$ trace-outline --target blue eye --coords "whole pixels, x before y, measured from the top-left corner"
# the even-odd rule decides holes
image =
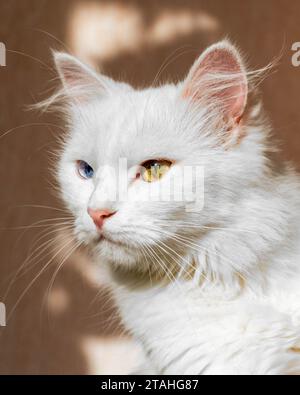
[[[94,173],[94,171],[92,167],[87,163],[84,161],[81,160],[77,161],[77,169],[80,176],[85,179],[89,179],[93,177]]]

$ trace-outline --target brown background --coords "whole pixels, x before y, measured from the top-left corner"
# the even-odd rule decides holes
[[[114,77],[121,78],[140,86],[151,84],[161,66],[165,66],[159,77],[159,81],[182,78],[198,52],[216,40],[228,36],[241,47],[252,67],[262,67],[283,52],[281,62],[262,86],[266,108],[272,119],[276,138],[280,138],[283,156],[300,165],[300,132],[299,128],[300,68],[293,67],[291,61],[291,44],[300,40],[300,1],[258,0],[247,1],[233,0],[187,1],[171,0],[131,1],[85,0],[0,0],[0,39],[7,47],[7,67],[0,67],[0,258],[0,301],[5,301],[9,315],[19,297],[61,245],[55,241],[52,254],[48,249],[40,257],[30,261],[34,266],[17,278],[16,273],[34,247],[34,240],[44,231],[52,230],[49,221],[24,229],[16,229],[46,219],[64,217],[65,213],[55,210],[61,205],[52,193],[52,180],[49,173],[48,151],[56,147],[55,137],[63,133],[62,124],[53,114],[44,116],[26,110],[26,106],[45,97],[45,91],[54,84],[50,48],[63,49],[62,43],[81,58]],[[52,276],[63,257],[59,254],[50,266],[32,285],[11,316],[6,328],[0,328],[0,373],[106,373],[127,372],[134,362],[137,351],[118,326],[111,318],[115,313],[109,307],[109,294],[100,292],[92,269],[80,252],[69,258],[58,274],[52,291],[44,304],[44,296]],[[6,295],[12,277],[10,292]]]

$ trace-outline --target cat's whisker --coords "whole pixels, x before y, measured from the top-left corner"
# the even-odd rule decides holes
[[[219,252],[213,251],[212,250],[208,248],[204,248],[194,243],[191,243],[188,239],[184,238],[180,238],[179,236],[174,238],[176,241],[185,246],[187,246],[192,249],[200,253],[207,253],[214,256],[218,257],[223,261],[227,263],[232,267],[235,269],[237,275],[242,278],[245,282],[246,283],[248,282],[246,278],[242,273],[242,272],[246,273],[249,278],[252,274],[245,268],[241,266],[241,270],[238,270],[238,264],[236,261],[235,263],[223,254]]]
[[[114,312],[107,317],[101,317],[101,322],[99,323],[93,324],[88,326],[89,329],[96,329],[101,328],[104,333],[109,333],[110,336],[116,338],[121,338],[125,336],[128,337],[128,331],[124,328],[122,324],[120,326],[120,316],[118,312]]]
[[[180,221],[179,223],[175,221],[170,220],[166,221],[161,221],[157,220],[156,222],[160,225],[166,227],[174,227],[174,225],[175,224],[177,228],[190,228],[198,228],[199,230],[204,229],[206,229],[211,230],[209,229],[216,230],[225,231],[241,233],[244,232],[244,233],[257,234],[257,232],[248,229],[238,228],[221,227],[200,225],[195,221],[195,222]],[[172,222],[174,222],[174,223],[173,225]]]
[[[85,318],[83,319],[88,319],[100,316],[103,314],[106,314],[111,311],[114,310],[114,304],[115,300],[114,295],[109,293],[107,287],[102,287],[104,288],[100,288],[96,295],[93,299],[89,304],[89,308],[90,308],[99,300],[101,300],[101,297],[105,296],[105,302],[101,305],[101,309],[99,312],[92,314],[87,314]],[[106,296],[109,294],[109,297]]]
[[[72,255],[82,244],[82,242],[80,241],[76,243],[75,243],[73,247],[70,248],[70,251],[67,251],[67,252],[64,256],[61,261],[57,266],[53,275],[49,283],[49,285],[45,294],[44,300],[42,305],[41,312],[42,312],[45,305],[49,300],[52,290],[54,284],[57,276],[59,272],[65,263]]]
[[[182,260],[187,264],[187,267],[189,267],[193,270],[191,271],[196,271],[197,269],[194,262],[193,261],[191,266],[191,262],[188,261],[186,257],[180,256],[175,250],[170,247],[165,243],[163,241],[159,241],[158,244],[162,244],[168,249],[174,253]],[[181,266],[180,260],[179,262],[178,260],[180,267],[179,279],[181,277],[182,273],[186,275],[187,275],[188,280],[193,280],[194,278],[194,277],[185,267]],[[204,273],[201,273],[201,278],[202,276],[205,280],[210,281]]]
[[[12,207],[15,208],[41,208],[58,211],[63,212],[70,217],[74,217],[65,209],[64,209],[52,206],[36,204],[25,204],[23,205],[17,205]]]
[[[161,230],[160,228],[155,228],[157,227],[153,226],[152,229],[156,229],[156,231],[160,232],[165,235],[166,235],[171,239],[177,242],[178,242],[184,246],[186,246],[201,253],[209,252],[209,253],[219,257],[225,262],[229,263],[230,265],[231,266],[237,268],[237,263],[233,263],[229,258],[221,254],[214,251],[208,250],[195,243],[191,241],[187,238],[183,236],[173,234],[173,233]],[[251,273],[244,268],[241,268],[245,274],[246,272],[248,276],[251,276]],[[241,271],[240,270],[237,274],[244,280],[246,281]]]
[[[243,280],[245,284],[247,283],[249,287],[250,290],[251,288],[251,282],[249,285],[249,278],[253,278],[254,280],[254,275],[249,271],[246,269],[241,265],[240,269],[238,269],[238,264],[230,260],[225,256],[219,252],[213,251],[212,250],[207,248],[203,248],[200,246],[197,247],[187,244],[183,241],[177,239],[175,240],[184,246],[187,246],[193,250],[201,254],[203,253],[204,254],[213,255],[228,263],[233,267],[235,267],[235,272],[238,277],[242,280]],[[215,276],[214,271],[211,271],[210,276],[211,274],[211,278],[207,278],[209,277],[202,271],[200,271],[200,277],[198,278],[202,278],[206,280],[210,285],[210,290],[212,290],[217,286],[219,279],[215,278]],[[243,273],[247,274],[246,278],[244,274]]]
[[[51,33],[45,30],[38,28],[33,29],[38,32],[42,33],[47,36],[51,38],[57,42],[59,44],[66,50],[71,53],[72,52],[70,48],[62,41],[55,36]]]
[[[34,278],[25,289],[17,300],[10,312],[8,316],[7,321],[9,321],[13,314],[16,309],[23,298],[27,293],[32,286],[39,277],[43,274],[53,261],[61,252],[65,247],[70,244],[70,240],[69,241],[65,246],[64,246],[59,249],[49,260]],[[72,240],[71,240],[72,243],[74,241]]]
[[[51,227],[55,229],[53,229],[47,232],[40,237],[38,239],[31,248],[31,252],[29,256],[29,258],[38,252],[43,245],[47,245],[47,243],[53,243],[57,242],[57,237],[60,231],[61,232],[67,233],[73,229],[73,224],[63,223],[60,224],[56,224]],[[34,246],[41,242],[43,239],[48,238],[51,234],[55,234],[55,236],[53,239],[47,240],[41,244],[38,248],[34,249]],[[39,254],[34,256],[35,259],[44,252],[40,252]]]
[[[0,230],[28,230],[30,229],[43,228],[58,225],[65,224],[69,224],[71,218],[64,218],[56,219],[58,218],[54,218],[52,219],[42,220],[30,225],[22,225],[14,227],[2,228],[0,228]],[[58,221],[60,220],[66,220],[63,222],[58,222],[53,224],[53,222]]]
[[[0,135],[0,139],[1,139],[13,132],[17,130],[22,129],[28,127],[32,127],[51,126],[57,128],[62,129],[60,125],[58,125],[50,123],[45,123],[46,122],[42,123],[29,123],[20,125],[10,129],[4,132]]]
[[[25,228],[18,238],[17,239],[15,245],[16,247],[17,245],[20,241],[23,238],[30,228]],[[54,223],[53,225],[52,223],[48,226],[50,227],[57,226],[55,225],[59,225],[62,223],[58,222],[57,224]],[[39,221],[33,224],[41,223],[44,221],[42,220],[40,221]],[[71,221],[75,219],[71,217],[70,218]],[[45,232],[47,232],[47,229],[45,229]],[[40,233],[41,234],[43,234],[44,231]]]
[[[7,53],[8,52],[16,54],[21,55],[37,62],[44,67],[49,71],[55,76],[56,76],[56,74],[55,69],[47,64],[41,60],[31,55],[17,50],[7,49]]]
[[[162,271],[162,273],[166,275],[172,284],[174,277],[167,266],[165,264],[162,259],[158,256],[154,249],[149,245],[145,245],[145,247],[150,254],[154,259],[154,260],[158,265],[158,266]]]
[[[190,263],[183,256],[179,255],[175,250],[170,247],[165,243],[163,241],[159,240],[158,242],[157,240],[157,247],[165,254],[166,254],[170,257],[175,260],[180,268],[180,271],[182,271],[190,278],[188,279],[192,279],[192,278],[189,272],[181,265],[181,261],[183,261],[188,262],[189,265]],[[175,257],[171,254],[175,254],[177,257],[178,258],[173,258]],[[180,272],[178,275],[178,278],[180,278]],[[163,246],[163,247],[161,246],[162,244]]]
[[[177,252],[167,245],[167,244],[160,240],[159,242],[158,240],[158,247],[160,247],[159,243],[160,244],[163,244],[166,248],[178,256],[180,260],[186,262],[187,266],[192,268],[192,271],[197,271],[198,268],[200,271],[200,267],[196,268],[194,261],[192,263],[192,267],[190,262],[184,256],[180,256]],[[181,266],[181,262],[177,260],[176,260],[178,263],[180,267],[180,273],[178,274],[178,278],[180,278],[182,273],[183,273],[187,276],[187,280],[195,280],[194,275],[191,274],[185,267]],[[199,280],[201,278],[209,282],[209,280],[207,276],[202,271]],[[199,288],[201,293],[205,296],[205,295],[201,288]],[[167,254],[167,255],[172,256],[168,253],[169,252],[164,250]],[[212,289],[215,286],[213,285]]]
[[[161,75],[167,68],[171,64],[175,61],[180,57],[188,53],[193,51],[193,49],[191,48],[187,48],[187,46],[182,46],[180,47],[175,49],[163,62],[159,68],[153,80],[151,85],[155,87]]]
[[[38,248],[33,250],[17,270],[9,284],[3,298],[4,302],[6,300],[13,285],[18,279],[26,274],[42,261],[48,255],[52,254],[51,246],[57,243],[57,237],[47,240],[41,244],[40,244]],[[66,231],[71,229],[63,225],[62,227],[52,230],[42,237],[42,239],[49,236],[52,233],[56,233],[59,231]],[[46,252],[48,248],[49,252],[45,254],[45,250]],[[37,258],[42,257],[39,259]]]
[[[69,231],[73,229],[74,225],[72,221],[68,222],[69,221],[63,221],[65,222],[60,222],[52,224],[51,224],[45,229],[41,231],[33,241],[33,244],[30,245],[29,252],[30,253],[34,250],[37,244],[38,244],[44,239],[54,233],[58,233],[61,231]]]
[[[144,258],[147,265],[147,266],[149,277],[150,283],[152,287],[153,283],[151,271],[151,263],[149,263],[149,261],[147,257],[147,252],[145,248],[145,244],[141,242],[140,241],[139,245],[141,249],[141,252]]]
[[[187,314],[187,318],[186,322],[190,323],[190,328],[195,334],[196,336],[196,329],[193,324],[192,320],[192,316],[189,311],[189,306],[186,293],[184,292],[183,288],[178,280],[174,274],[170,270],[170,276],[168,276],[172,284],[173,284],[177,287],[179,292],[183,298],[182,300],[184,301],[185,305],[185,313]],[[166,252],[165,249],[158,245],[158,246],[162,251],[166,253]],[[167,253],[173,260],[175,258],[169,253]],[[164,267],[165,265],[163,259],[161,262]],[[168,266],[165,270],[165,271],[167,275]],[[175,261],[177,261],[178,262],[176,258]]]
[[[68,222],[59,221],[56,223],[50,223],[43,231],[39,233],[38,237],[42,236],[43,234],[48,232],[48,228],[50,228],[50,230],[54,227],[65,224],[68,224]],[[38,223],[42,223],[43,221],[44,220],[40,221],[39,221],[29,226],[30,227],[25,227],[25,228],[18,238],[16,240],[15,246],[17,246],[17,245],[24,236],[29,229],[31,229],[32,225],[34,225]],[[38,241],[35,241],[32,247],[29,248],[33,248],[35,246]],[[12,229],[16,229],[14,228],[9,228]],[[71,217],[71,221],[73,220]],[[54,220],[53,222],[55,222]]]
[[[161,259],[155,251],[155,250],[150,247],[149,245],[145,245],[145,247],[151,251],[154,255],[155,258],[156,256],[156,261],[163,270],[163,271],[167,276],[171,283],[171,284],[175,284],[179,291],[183,296],[185,296],[180,283],[179,283],[177,278],[176,277],[170,269],[165,263],[163,259]],[[161,246],[158,246],[163,252],[164,250]],[[173,260],[174,258],[170,253],[169,255]]]

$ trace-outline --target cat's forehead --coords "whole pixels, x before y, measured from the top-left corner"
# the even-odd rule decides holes
[[[176,104],[176,90],[175,86],[166,86],[159,88],[154,88],[138,91],[135,90],[123,92],[111,96],[98,105],[104,110],[99,113],[100,117],[105,123],[109,123],[112,129],[115,128],[115,133],[123,136],[123,129],[127,130],[127,133],[135,134],[138,130],[140,134],[145,132],[147,128],[166,121],[171,121],[174,115],[174,108]]]
[[[134,162],[148,157],[169,156],[170,151],[180,149],[182,143],[178,137],[178,116],[176,94],[176,87],[171,86],[158,89],[151,89],[143,91],[132,91],[109,97],[92,103],[83,108],[76,134],[78,138],[77,143],[84,149],[89,150],[96,160],[107,161],[113,161],[121,157],[125,157]]]

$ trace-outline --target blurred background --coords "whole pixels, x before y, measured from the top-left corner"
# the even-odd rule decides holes
[[[54,114],[42,115],[28,110],[28,106],[46,97],[56,78],[51,58],[51,49],[68,51],[112,77],[124,80],[140,87],[169,80],[176,81],[184,77],[195,58],[205,47],[222,38],[229,37],[242,49],[251,68],[263,67],[282,52],[281,62],[262,85],[265,107],[272,120],[274,128],[274,141],[279,139],[283,157],[293,162],[299,169],[300,161],[300,68],[292,65],[292,43],[300,41],[300,2],[296,0],[255,0],[244,2],[236,0],[32,0],[0,0],[0,41],[6,45],[6,67],[0,67],[0,302],[6,302],[8,319],[7,326],[0,328],[0,374],[77,374],[128,373],[140,359],[140,352],[120,324],[104,279],[90,262],[83,250],[72,253],[72,241],[64,228],[68,218],[55,194],[49,160],[50,154],[57,146],[56,139],[64,133],[64,123]]]

